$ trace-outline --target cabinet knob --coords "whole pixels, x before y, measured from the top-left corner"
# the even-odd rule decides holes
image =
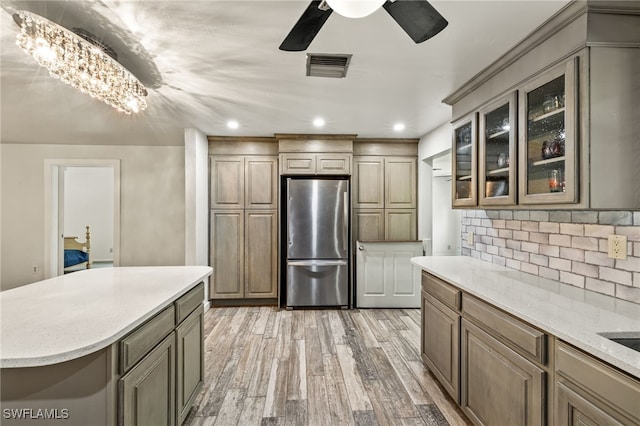
[[[361,252],[362,250],[363,252],[364,248],[363,246],[359,246],[358,248]]]

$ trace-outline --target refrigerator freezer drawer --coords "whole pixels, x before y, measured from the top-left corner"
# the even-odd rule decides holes
[[[287,266],[287,307],[335,306],[348,306],[348,274],[349,270],[347,260],[309,260],[307,261],[288,261]]]

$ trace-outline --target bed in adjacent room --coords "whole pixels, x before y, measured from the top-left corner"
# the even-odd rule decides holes
[[[74,236],[64,237],[64,272],[66,273],[91,268],[91,242],[90,227],[86,225],[85,241],[78,241],[78,237]]]

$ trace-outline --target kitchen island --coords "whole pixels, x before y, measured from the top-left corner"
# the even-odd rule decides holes
[[[168,399],[153,421],[178,423],[186,406],[192,402],[192,395],[176,392],[177,388],[184,391],[184,385],[194,393],[202,384],[202,320],[204,293],[203,281],[213,272],[210,267],[190,266],[186,267],[132,267],[95,269],[77,272],[0,292],[0,349],[2,424],[29,424],[35,420],[40,424],[89,425],[127,424],[136,413],[131,411],[136,404],[149,404],[155,399]]]
[[[634,424],[640,420],[640,352],[613,341],[611,337],[640,338],[640,305],[574,287],[466,256],[412,257],[412,262],[423,270],[422,285],[422,356],[425,363],[471,420],[477,424],[548,424],[563,425],[583,422],[587,424]]]

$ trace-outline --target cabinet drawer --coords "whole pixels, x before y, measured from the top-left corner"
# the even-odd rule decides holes
[[[555,355],[555,366],[557,374],[566,378],[606,402],[606,405],[613,407],[636,422],[640,422],[640,406],[638,397],[640,393],[640,382],[630,377],[562,342],[557,340]]]
[[[316,160],[317,174],[334,174],[338,175],[345,174],[350,174],[351,166],[351,156],[347,154],[318,154]]]
[[[492,334],[496,334],[505,339],[515,346],[514,349],[524,355],[532,358],[542,364],[546,364],[546,335],[542,332],[496,309],[480,301],[465,295],[462,310],[465,317],[470,317],[478,321]]]
[[[119,355],[120,363],[120,373],[126,372],[148,353],[151,349],[174,329],[175,311],[173,304],[139,327],[120,341]]]
[[[315,174],[316,170],[316,158],[314,154],[303,154],[289,153],[287,154],[281,154],[280,159],[282,170],[281,169],[282,174]]]
[[[203,283],[199,283],[197,286],[179,298],[175,303],[175,325],[180,324],[191,312],[204,302],[204,287]]]
[[[422,277],[422,282],[423,290],[425,291],[446,305],[454,309],[460,311],[461,291],[458,289],[431,275],[423,272]]]

